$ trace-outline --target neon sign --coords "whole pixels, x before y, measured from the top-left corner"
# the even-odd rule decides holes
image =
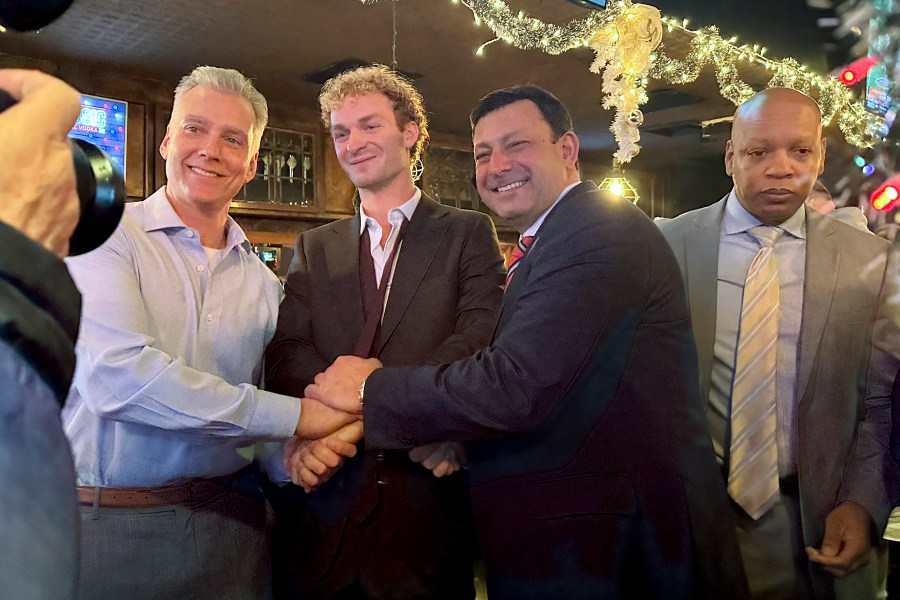
[[[86,95],[82,95],[82,102],[81,111],[76,122],[70,131],[69,137],[80,139],[92,143],[105,151],[124,174],[126,141],[127,102],[111,99]]]

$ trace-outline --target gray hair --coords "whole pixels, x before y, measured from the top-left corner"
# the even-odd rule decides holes
[[[200,86],[210,87],[223,93],[237,95],[247,100],[253,109],[255,120],[251,140],[251,151],[256,152],[259,148],[261,138],[268,121],[268,111],[266,99],[254,86],[251,80],[237,70],[208,66],[198,66],[190,74],[183,77],[175,89],[174,96],[174,105],[177,105],[181,97],[193,88]]]

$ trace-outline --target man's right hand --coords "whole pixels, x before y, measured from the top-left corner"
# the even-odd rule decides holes
[[[313,398],[337,409],[358,414],[362,414],[362,406],[359,394],[361,385],[373,371],[383,366],[379,360],[374,358],[365,359],[360,357],[347,355],[339,357],[323,372],[315,376],[314,383],[307,386],[304,393],[307,398]]]
[[[286,444],[284,451],[284,467],[293,482],[308,492],[312,492],[328,480],[343,465],[344,459],[355,456],[357,452],[356,443],[363,437],[363,421],[356,421],[345,426],[324,438],[316,440],[304,440],[293,436]]]
[[[314,399],[304,397],[301,401],[300,417],[295,430],[295,436],[304,439],[316,439],[324,437],[336,431],[342,427],[361,418],[359,414],[351,414],[336,410]]]
[[[0,73],[0,87],[18,102],[0,114],[0,221],[18,230],[61,258],[68,254],[69,240],[77,224],[80,211],[71,148],[67,135],[79,115],[81,99],[75,90],[58,79],[37,71],[2,69]]]

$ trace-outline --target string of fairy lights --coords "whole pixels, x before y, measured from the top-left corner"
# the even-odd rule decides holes
[[[480,46],[475,53],[481,56],[489,44],[502,40],[520,49],[538,50],[554,56],[579,47],[591,47],[597,54],[590,71],[603,74],[603,107],[615,109],[615,115],[610,127],[619,145],[613,159],[620,164],[628,162],[639,153],[639,128],[644,119],[639,107],[647,101],[646,89],[650,78],[662,80],[671,84],[682,85],[696,80],[706,66],[714,70],[721,95],[737,106],[757,91],[741,75],[741,69],[752,65],[772,73],[766,87],[790,87],[814,98],[821,108],[825,127],[835,121],[848,143],[858,147],[870,147],[880,140],[881,119],[867,111],[850,90],[833,77],[818,75],[792,58],[777,60],[766,57],[766,49],[757,45],[737,44],[736,38],[724,39],[713,25],[689,30],[687,21],[661,16],[655,7],[624,0],[612,0],[604,10],[592,12],[589,16],[562,24],[547,23],[514,10],[503,0],[450,0],[470,8],[477,25],[484,25],[493,31],[496,37]],[[691,37],[688,54],[679,59],[666,55],[664,37],[675,31]],[[365,5],[379,0],[359,0]]]
[[[681,60],[670,58],[663,51],[656,54],[650,76],[674,84],[683,84],[696,80],[704,66],[711,65],[715,70],[721,95],[736,105],[748,99],[756,90],[741,78],[739,70],[741,65],[755,64],[773,74],[766,87],[789,87],[815,98],[821,109],[825,127],[837,118],[837,124],[849,143],[858,147],[869,147],[878,141],[881,119],[870,113],[856,100],[852,91],[833,77],[818,75],[791,58],[776,61],[765,56],[766,49],[757,45],[737,45],[735,38],[724,40],[715,26],[710,26],[695,30],[688,29],[686,22],[670,18],[662,18],[668,32],[679,30],[691,36],[690,49],[687,56]]]

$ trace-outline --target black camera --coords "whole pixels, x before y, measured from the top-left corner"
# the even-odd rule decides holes
[[[0,25],[18,31],[29,31],[38,29],[52,22],[68,9],[73,0],[3,0],[0,4]]]
[[[77,189],[80,205],[80,215],[78,224],[70,240],[69,255],[83,254],[98,247],[113,233],[123,213],[125,196],[123,176],[115,167],[112,161],[100,148],[82,140],[71,140],[74,167],[77,181]],[[0,89],[0,113],[16,102],[4,91]]]
[[[81,140],[71,140],[74,166],[77,180],[77,191],[80,203],[80,216],[78,224],[70,240],[70,255],[84,254],[100,246],[114,232],[123,212],[125,196],[123,175],[116,169],[112,161],[100,148]],[[68,8],[73,0],[16,0],[12,1],[0,1],[0,25],[20,31],[37,29],[52,22]],[[0,113],[16,101],[0,89]]]

